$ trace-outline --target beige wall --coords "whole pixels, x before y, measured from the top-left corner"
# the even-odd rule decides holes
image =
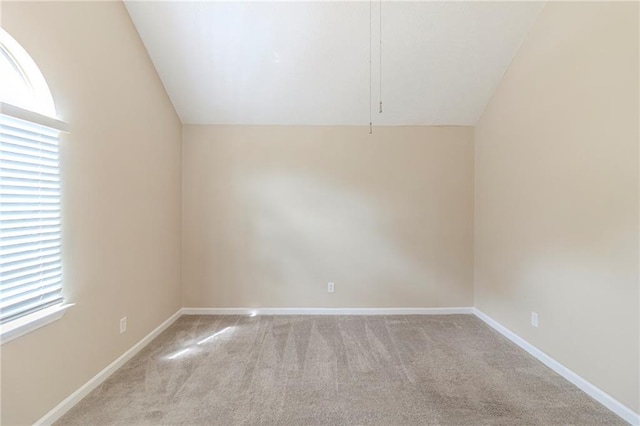
[[[11,3],[2,1],[2,25],[32,56],[41,69],[51,88],[61,117],[71,124],[71,133],[63,138],[61,152],[63,174],[64,234],[64,293],[68,301],[76,304],[62,319],[2,346],[2,424],[28,424],[38,419],[179,309],[180,305],[180,152],[181,125],[122,3],[118,2],[33,3],[29,2]],[[128,333],[119,335],[119,318],[127,315]]]
[[[339,127],[183,126],[183,304],[187,307],[456,307],[472,305],[472,278],[473,130],[467,127],[395,127],[375,128],[371,137],[366,127]],[[327,284],[335,281],[335,294],[327,293]]]
[[[475,306],[638,413],[639,409],[639,347],[638,206],[639,76],[638,59],[638,3],[547,3],[532,31],[518,53],[475,130]],[[530,325],[530,312],[539,312],[539,329]]]
[[[76,305],[61,320],[2,346],[2,424],[31,424],[181,307],[440,307],[471,306],[475,289],[475,306],[630,407],[639,412],[638,165],[638,4],[577,3],[547,5],[475,129],[475,288],[474,282],[474,138],[472,128],[401,127],[376,128],[372,137],[366,127],[251,127],[185,126],[183,151],[182,294],[180,290],[181,127],[122,3],[15,3],[1,2],[1,24],[32,54],[51,86],[61,117],[71,123],[72,131],[62,142],[65,221],[65,296]],[[129,332],[118,334],[118,319],[127,315]],[[530,311],[540,313],[540,328],[529,326]],[[334,295],[325,291],[328,280],[336,283]]]

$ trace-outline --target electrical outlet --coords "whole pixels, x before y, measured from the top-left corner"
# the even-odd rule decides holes
[[[128,318],[124,317],[120,319],[120,334],[122,334],[126,332],[127,328],[127,319]]]
[[[538,315],[536,312],[532,312],[531,315],[531,324],[532,326],[537,328],[538,326]]]
[[[328,291],[329,293],[333,293],[334,291],[334,284],[333,282],[329,282],[328,285]]]

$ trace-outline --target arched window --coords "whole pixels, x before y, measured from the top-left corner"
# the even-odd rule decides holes
[[[23,48],[4,30],[0,28],[0,74],[3,82],[0,88],[0,100],[5,103],[11,104],[36,113],[55,118],[56,112],[52,96],[43,75],[33,60]]]
[[[57,120],[53,99],[44,77],[31,57],[7,32],[0,28],[0,328],[0,338],[3,343],[60,317],[64,309],[62,293],[61,230],[61,204],[59,162],[59,133],[66,130],[66,124]]]

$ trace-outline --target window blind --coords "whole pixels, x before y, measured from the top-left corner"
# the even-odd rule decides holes
[[[0,323],[5,323],[53,305],[62,302],[61,225],[61,212],[59,161],[59,130],[4,114],[0,114]]]

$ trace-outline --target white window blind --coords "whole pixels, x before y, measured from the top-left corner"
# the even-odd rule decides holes
[[[0,323],[6,323],[52,305],[62,302],[61,225],[61,210],[59,164],[59,130],[0,113]]]

